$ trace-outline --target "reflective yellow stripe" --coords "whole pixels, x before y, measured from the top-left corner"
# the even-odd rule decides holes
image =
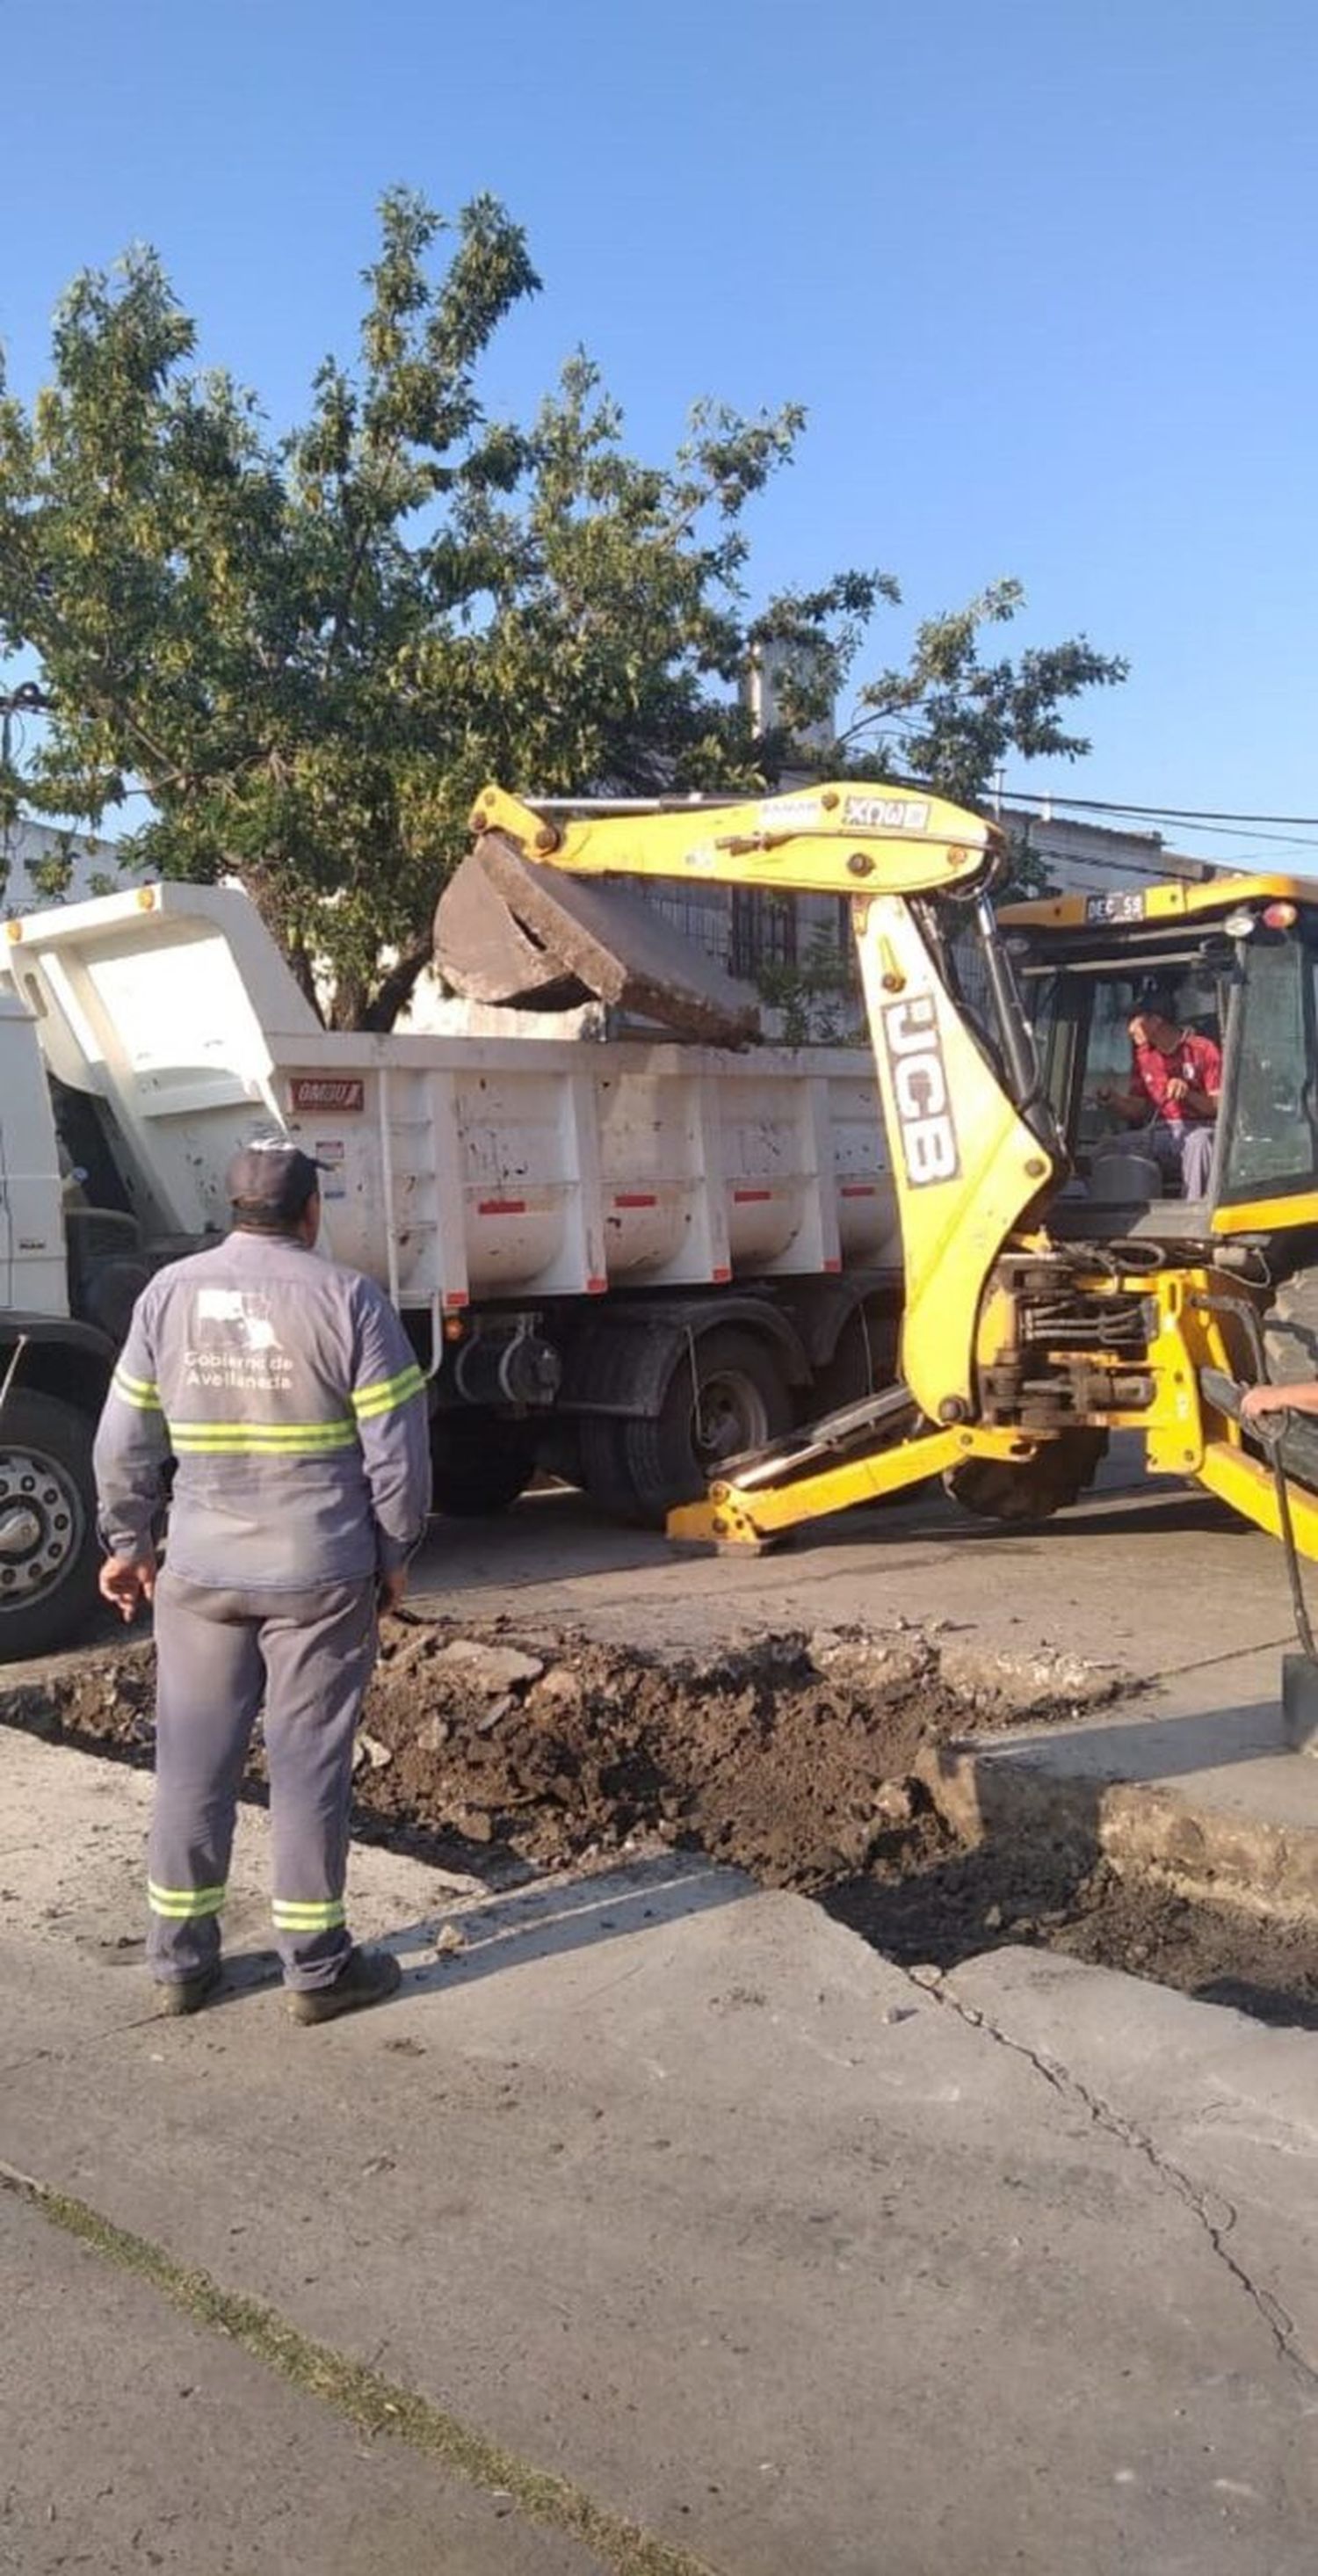
[[[154,1396],[158,1394],[158,1386],[156,1381],[140,1380],[131,1375],[120,1361],[115,1367],[115,1376],[125,1390],[137,1394]]]
[[[320,1902],[294,1902],[275,1899],[271,1908],[276,1928],[292,1931],[310,1931],[339,1928],[346,1921],[346,1905],[343,1899]]]
[[[226,1886],[190,1890],[166,1889],[148,1880],[148,1902],[150,1910],[157,1915],[172,1920],[194,1920],[214,1915],[222,1909],[226,1893]]]
[[[425,1380],[419,1366],[413,1364],[389,1380],[376,1382],[354,1391],[351,1400],[358,1420],[368,1419],[402,1405],[425,1390]]]
[[[155,1382],[138,1380],[129,1375],[120,1365],[115,1367],[112,1382],[115,1390],[123,1400],[140,1410],[157,1412],[162,1409],[158,1388]]]
[[[355,1425],[346,1416],[326,1422],[297,1424],[242,1422],[169,1421],[170,1440],[177,1453],[254,1454],[308,1453],[352,1447],[356,1439]]]

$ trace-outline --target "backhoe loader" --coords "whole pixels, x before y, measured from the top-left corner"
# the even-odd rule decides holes
[[[575,874],[685,879],[848,897],[901,1219],[905,1288],[899,1382],[723,1468],[703,1498],[670,1514],[670,1536],[728,1547],[763,1548],[797,1524],[940,1477],[965,1508],[1006,1522],[1037,1521],[1078,1499],[1115,1431],[1142,1433],[1149,1473],[1194,1481],[1276,1535],[1282,1507],[1273,1463],[1238,1420],[1239,1393],[1253,1382],[1318,1376],[1318,887],[1271,874],[992,905],[1005,851],[994,824],[915,788],[848,781],[746,801],[555,812],[487,787],[472,812],[473,833],[499,835],[528,860]],[[1190,1200],[1107,1105],[1130,1071],[1129,1018],[1154,1012],[1219,1044],[1223,1073],[1206,1194]],[[1318,1427],[1289,1417],[1281,1454],[1297,1545],[1318,1558]]]

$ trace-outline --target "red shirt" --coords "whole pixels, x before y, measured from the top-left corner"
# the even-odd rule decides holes
[[[1156,1045],[1132,1046],[1132,1085],[1143,1092],[1154,1110],[1171,1124],[1187,1120],[1187,1105],[1183,1100],[1166,1098],[1168,1084],[1176,1078],[1215,1098],[1221,1087],[1221,1052],[1213,1040],[1199,1033],[1182,1032],[1175,1048],[1169,1055]],[[1203,1122],[1204,1112],[1189,1108],[1189,1123]]]

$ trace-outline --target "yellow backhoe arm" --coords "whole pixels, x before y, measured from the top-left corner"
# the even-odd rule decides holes
[[[928,893],[987,879],[1000,855],[1001,836],[991,824],[941,799],[884,785],[851,782],[721,805],[679,802],[652,812],[605,813],[557,822],[493,785],[480,792],[470,819],[473,832],[502,831],[526,857],[572,873],[668,878],[700,877],[732,885],[777,891],[855,894],[869,884],[890,894]]]
[[[999,954],[987,890],[1000,855],[1001,837],[992,824],[936,797],[887,785],[851,781],[738,803],[554,820],[492,786],[481,792],[471,818],[476,834],[501,833],[527,858],[568,872],[679,879],[693,875],[736,886],[850,896],[900,1216],[905,1278],[902,1374],[926,1420],[950,1427],[973,1421],[976,1324],[988,1274],[1024,1210],[1046,1187],[1058,1164],[1049,1120],[1027,1125],[950,988],[934,942],[910,900],[956,892],[990,953]]]

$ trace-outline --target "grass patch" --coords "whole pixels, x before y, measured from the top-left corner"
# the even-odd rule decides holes
[[[579,2540],[612,2576],[716,2576],[708,2563],[645,2532],[566,2478],[540,2470],[435,2404],[307,2336],[265,2304],[225,2290],[202,2270],[185,2267],[153,2242],[114,2224],[89,2206],[0,2160],[0,2186],[35,2208],[49,2223],[151,2287],[195,2323],[224,2335],[296,2388],[322,2402],[361,2433],[398,2440],[484,2493],[508,2497],[526,2521]]]

